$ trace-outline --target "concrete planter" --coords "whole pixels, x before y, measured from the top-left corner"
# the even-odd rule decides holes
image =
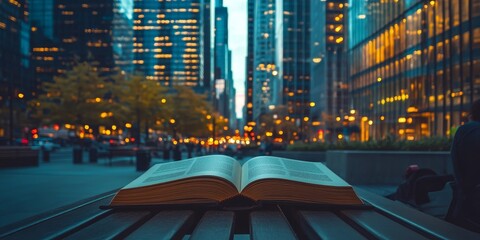
[[[326,164],[330,169],[349,183],[354,185],[361,184],[398,184],[404,181],[404,173],[406,168],[412,164],[417,164],[421,168],[429,168],[440,174],[453,174],[453,171],[449,152],[428,152],[406,151],[335,151],[326,151]]]
[[[272,156],[280,157],[299,160],[314,162],[325,162],[326,160],[326,152],[316,151],[273,151]]]
[[[39,150],[33,150],[29,147],[17,146],[2,146],[0,149],[0,168],[21,167],[30,167],[39,166]]]

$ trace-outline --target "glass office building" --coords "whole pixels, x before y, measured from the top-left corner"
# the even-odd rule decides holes
[[[247,15],[248,19],[247,26],[247,47],[246,66],[246,70],[245,75],[246,73],[245,90],[245,104],[243,118],[244,116],[244,125],[253,124],[253,85],[254,57],[254,25],[255,13],[254,15],[255,9],[255,0],[247,0]]]
[[[32,31],[35,32],[40,31],[42,35],[49,39],[54,39],[54,22],[53,24],[54,19],[53,15],[54,5],[54,0],[29,0],[30,6],[29,12],[30,14],[30,21],[33,27]]]
[[[236,119],[235,108],[235,93],[232,69],[232,54],[229,48],[228,31],[228,8],[223,6],[223,1],[217,0],[215,4],[215,36],[214,40],[215,46],[215,72],[214,76],[216,89],[215,90],[215,94],[216,98],[214,102],[215,110],[228,119]],[[229,121],[230,128],[234,126],[235,121]]]
[[[134,0],[134,58],[133,62],[136,70],[144,74],[148,79],[155,80],[166,86],[180,85],[194,87],[207,87],[210,83],[210,67],[211,55],[209,51],[210,45],[210,3],[203,0],[173,0],[169,1],[159,0]]]
[[[277,0],[276,4],[277,22],[276,35],[277,39],[276,48],[276,67],[278,71],[277,79],[281,80],[279,85],[281,96],[278,103],[287,107],[290,119],[301,129],[297,137],[304,140],[307,132],[306,128],[309,124],[310,110],[310,88],[311,84],[310,80],[311,62],[310,36],[311,32],[310,21],[310,1],[291,1]]]
[[[337,121],[336,117],[349,114],[350,108],[347,80],[348,72],[346,44],[346,37],[347,33],[346,28],[346,0],[328,0],[326,1],[316,1],[312,2],[311,13],[311,26],[312,30],[311,37],[311,99],[312,105],[311,112],[312,124],[316,130],[318,139],[331,141],[336,140],[338,134],[343,134],[344,121]]]
[[[33,84],[30,78],[30,57],[29,53],[30,35],[30,27],[28,17],[28,2],[23,0],[0,1],[0,97],[0,137],[7,137],[11,141],[16,137],[21,137],[21,130],[14,125],[20,118],[24,118],[25,112],[26,102],[31,96],[31,92]]]
[[[63,48],[57,40],[54,34],[54,0],[30,0],[30,12],[31,34],[30,42],[31,44],[31,66],[33,73],[32,77],[35,84],[35,94],[41,91],[41,83],[53,80],[54,76],[65,72],[65,64],[61,64],[61,60],[65,59]]]
[[[63,73],[78,61],[88,61],[98,65],[101,72],[105,74],[109,74],[119,71],[132,72],[133,48],[133,0],[103,0],[99,1],[89,0],[80,1],[50,0],[30,0],[30,7],[31,35],[30,42],[32,78],[35,83],[35,91],[40,92],[41,83],[51,81],[56,76]]]
[[[132,0],[85,0],[81,1],[59,0],[54,0],[55,5],[53,11],[54,17],[54,34],[56,39],[68,55],[60,61],[67,68],[77,60],[94,62],[98,65],[100,72],[107,74],[117,71],[118,69],[128,72],[132,71],[132,65],[133,57],[132,52],[133,30],[133,4]]]
[[[472,102],[480,97],[480,0],[433,0],[429,1],[411,0],[387,0],[383,1],[351,0],[349,4],[349,30],[350,83],[354,106],[361,129],[369,132],[368,139],[380,139],[389,136],[401,139],[414,140],[424,137],[439,136],[452,136],[456,127],[465,122],[469,108]]]
[[[255,8],[255,20],[253,42],[254,40],[253,75],[253,119],[258,121],[261,115],[266,113],[270,105],[276,105],[275,97],[280,93],[274,91],[277,89],[278,81],[276,77],[278,71],[277,71],[275,63],[275,53],[276,45],[275,31],[276,29],[275,0],[262,0],[260,1],[256,1]]]

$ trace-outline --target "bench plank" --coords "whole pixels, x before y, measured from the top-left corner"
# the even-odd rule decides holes
[[[43,239],[50,238],[50,236],[55,236],[59,234],[70,230],[78,226],[87,222],[93,218],[97,218],[103,214],[107,214],[106,211],[99,209],[99,206],[106,205],[111,201],[111,197],[106,197],[97,201],[89,202],[84,205],[81,205],[77,208],[70,209],[41,219],[29,226],[24,227],[8,235],[3,239],[33,239],[31,238]]]
[[[341,212],[351,219],[356,223],[365,229],[370,233],[376,237],[380,239],[428,239],[420,234],[390,219],[385,216],[378,213],[374,211],[354,210],[346,210]]]
[[[111,239],[120,235],[125,231],[126,231],[136,223],[148,216],[151,212],[144,212],[146,211],[138,212],[133,211],[131,212],[122,212],[114,213],[102,219],[95,223],[80,230],[65,238],[66,239]]]
[[[177,239],[184,235],[183,230],[189,226],[190,221],[193,217],[194,213],[193,211],[164,211],[166,212],[161,212],[156,215],[151,219],[132,233],[125,239]]]
[[[441,219],[430,216],[415,209],[407,207],[401,203],[393,201],[369,192],[360,188],[355,188],[355,191],[360,195],[362,199],[370,204],[380,211],[394,218],[396,218],[410,225],[434,236],[441,239],[480,239],[480,234],[469,231],[447,222]]]
[[[284,216],[280,211],[255,211],[250,214],[250,219],[251,239],[273,239],[277,240],[288,239],[297,239],[296,235],[293,231],[290,225]]]
[[[305,234],[311,239],[368,239],[365,237],[332,212],[328,211],[300,211],[299,214],[300,226]]]
[[[234,219],[235,215],[234,212],[228,211],[207,211],[204,215],[194,230],[190,239],[192,240],[201,239],[233,239],[233,233]]]

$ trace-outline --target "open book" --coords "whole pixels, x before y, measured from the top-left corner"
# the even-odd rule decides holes
[[[240,165],[237,160],[228,156],[220,155],[209,155],[170,163],[156,164],[142,175],[121,189],[112,200],[110,206],[181,204],[206,203],[219,203],[239,197],[249,199],[253,201],[292,202],[344,205],[359,205],[363,204],[350,185],[321,163],[308,162],[268,156],[255,157]]]

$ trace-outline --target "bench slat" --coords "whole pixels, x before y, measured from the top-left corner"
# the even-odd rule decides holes
[[[65,238],[66,239],[110,239],[116,237],[121,234],[143,218],[148,216],[150,212],[143,212],[122,212],[114,213],[106,217],[95,223],[80,230]]]
[[[328,211],[300,211],[299,214],[300,226],[305,234],[311,239],[367,239],[365,237],[332,212]]]
[[[255,211],[250,214],[250,219],[251,239],[273,239],[277,240],[288,239],[297,239],[297,238],[290,225],[283,215],[280,211]]]
[[[126,239],[177,239],[185,234],[183,232],[185,228],[189,226],[190,221],[193,217],[194,213],[193,211],[168,211],[164,212],[159,213],[128,236]]]
[[[393,218],[396,218],[410,225],[434,236],[441,239],[480,239],[480,234],[475,233],[464,229],[440,219],[431,216],[397,202],[385,198],[369,192],[360,188],[355,188],[355,190],[361,197],[365,201],[373,205],[376,209],[385,213]]]
[[[94,217],[99,217],[100,214],[106,213],[107,212],[98,208],[102,205],[107,205],[112,199],[108,197],[85,205],[70,211],[65,212],[53,217],[48,218],[30,226],[22,229],[7,236],[5,239],[30,239],[34,237],[38,239],[43,239],[50,238],[50,236],[54,236],[66,231],[67,231],[88,221]]]
[[[374,211],[354,210],[346,210],[341,212],[365,229],[370,233],[376,237],[380,239],[428,239],[420,234],[396,222],[389,218]]]
[[[201,219],[197,226],[194,230],[190,239],[192,240],[199,239],[233,239],[234,213],[230,211],[207,211]]]

